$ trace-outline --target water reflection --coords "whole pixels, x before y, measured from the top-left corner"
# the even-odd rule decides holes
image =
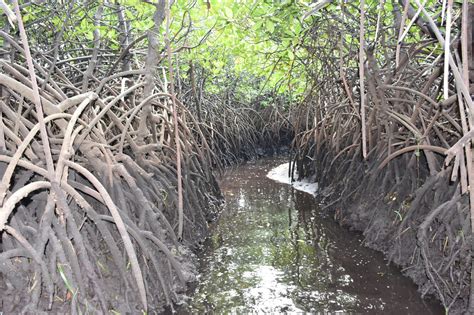
[[[213,228],[206,251],[201,258],[202,272],[198,286],[186,312],[197,313],[206,313],[315,312],[364,312],[405,313],[442,314],[441,308],[435,304],[426,304],[419,297],[415,287],[396,270],[386,266],[380,255],[362,247],[358,236],[345,230],[318,212],[313,197],[306,193],[295,191],[289,186],[273,182],[265,177],[266,172],[280,161],[266,159],[245,165],[230,172],[220,184],[226,199],[225,210]]]

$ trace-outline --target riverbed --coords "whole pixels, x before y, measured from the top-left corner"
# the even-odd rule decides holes
[[[327,312],[383,314],[444,314],[442,307],[435,301],[422,299],[415,285],[396,268],[388,265],[381,254],[364,247],[361,235],[341,227],[330,217],[320,210],[313,194],[296,190],[290,185],[272,180],[266,176],[271,170],[286,162],[281,158],[266,158],[229,169],[219,182],[225,198],[225,204],[219,219],[212,224],[210,234],[200,258],[200,274],[194,294],[179,313],[245,314],[250,313],[312,313]]]

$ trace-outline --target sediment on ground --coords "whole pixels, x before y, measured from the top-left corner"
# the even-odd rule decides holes
[[[341,224],[348,228],[363,232],[365,245],[384,253],[389,263],[394,263],[419,286],[419,290],[422,296],[433,295],[453,314],[463,313],[467,307],[470,291],[470,227],[467,221],[469,216],[469,202],[467,196],[461,196],[459,192],[459,184],[450,182],[450,169],[430,176],[424,168],[423,161],[402,157],[392,162],[392,166],[379,170],[379,163],[368,164],[361,159],[358,151],[349,153],[338,162],[335,155],[322,148],[322,152],[315,158],[319,161],[314,168],[319,187],[318,201],[321,205],[321,211],[328,212]]]

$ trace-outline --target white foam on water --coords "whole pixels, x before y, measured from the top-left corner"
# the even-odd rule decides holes
[[[267,177],[275,181],[282,183],[288,184],[296,189],[310,194],[316,196],[318,189],[318,183],[310,179],[305,179],[291,182],[291,178],[289,174],[290,163],[284,163],[272,169],[268,172]],[[298,175],[296,171],[294,171],[294,176],[296,179]]]

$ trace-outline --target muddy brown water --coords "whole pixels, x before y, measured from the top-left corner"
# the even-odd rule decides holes
[[[319,211],[316,201],[312,195],[294,190],[288,185],[278,183],[266,178],[266,174],[274,167],[285,162],[282,158],[266,158],[237,167],[227,172],[220,183],[226,202],[223,212],[211,228],[210,236],[205,245],[205,249],[200,258],[201,272],[196,289],[188,304],[179,313],[245,314],[250,313],[312,313],[327,312],[383,314],[444,314],[443,308],[435,301],[422,299],[415,285],[396,268],[388,265],[381,254],[363,246],[360,234],[350,232]]]

